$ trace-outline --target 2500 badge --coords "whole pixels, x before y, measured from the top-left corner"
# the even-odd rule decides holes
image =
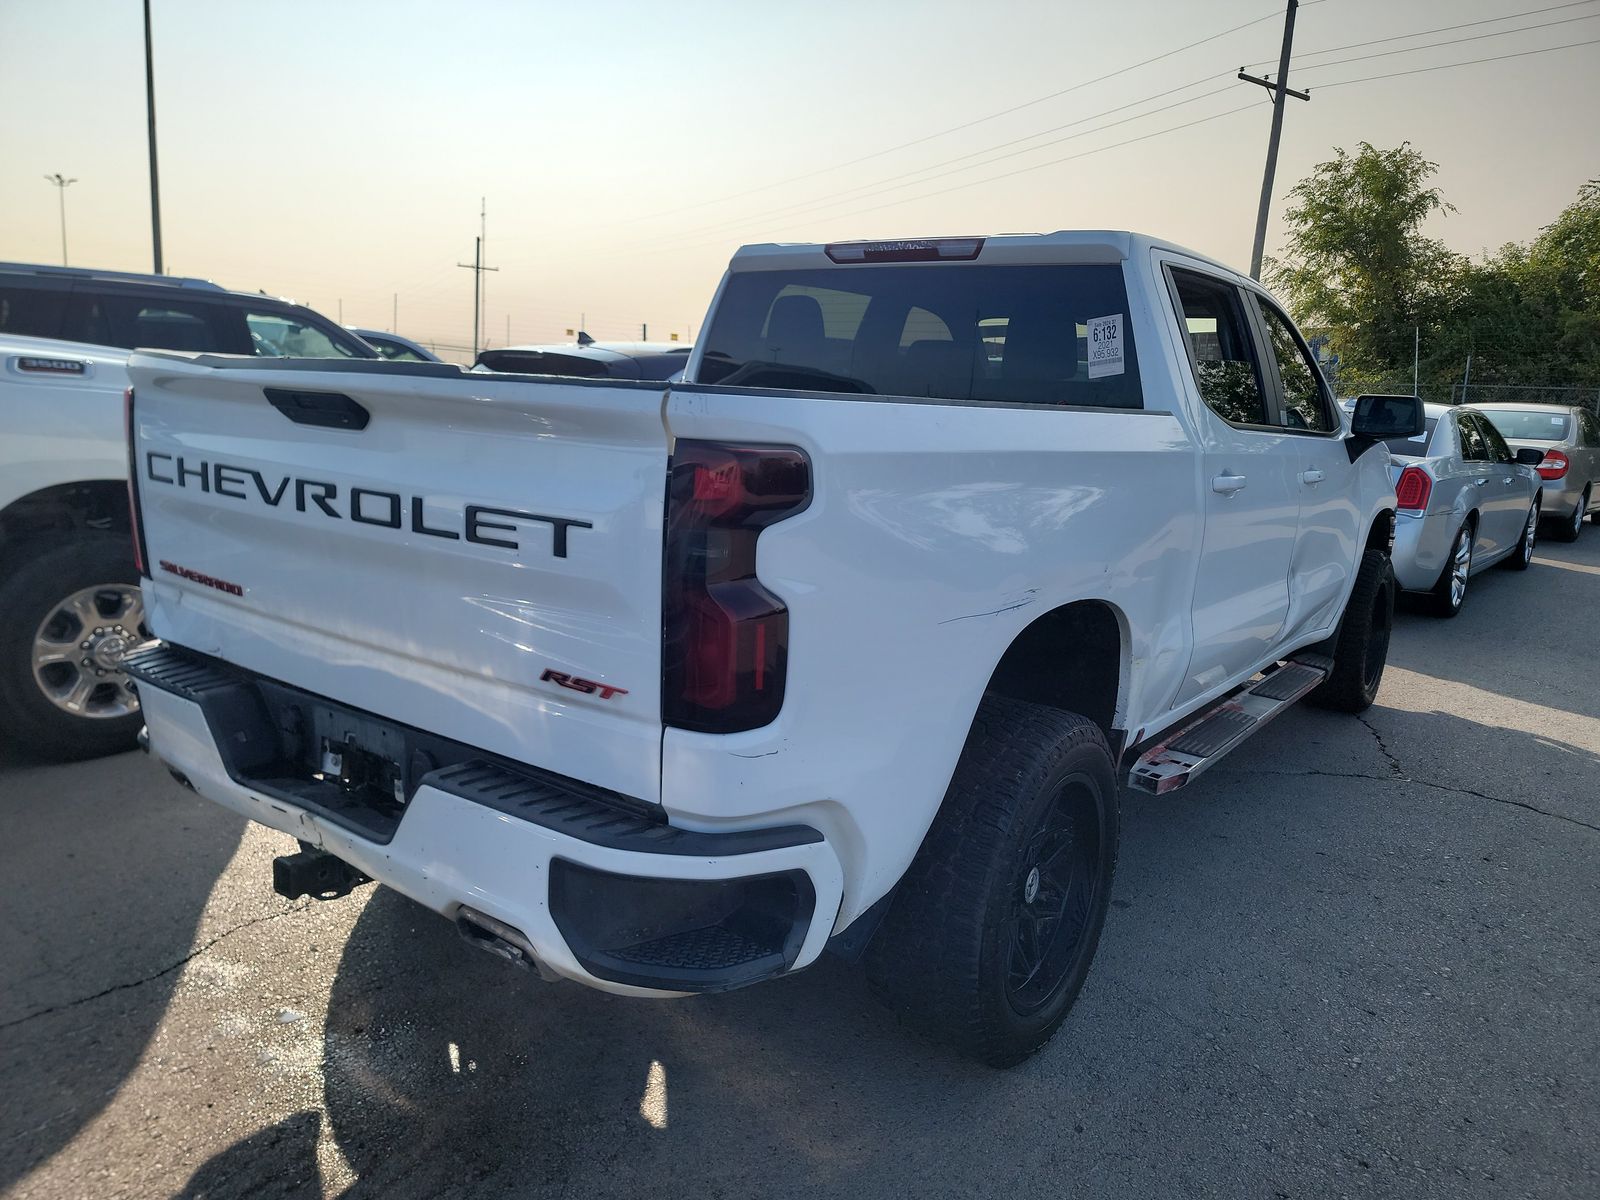
[[[346,511],[339,509],[340,487],[334,482],[278,475],[272,482],[259,470],[205,460],[190,462],[183,456],[151,451],[144,455],[145,477],[152,483],[184,488],[195,487],[205,493],[251,502],[252,494],[271,509],[289,501],[297,512],[317,511],[327,517],[395,530],[407,528],[413,533],[518,551],[522,543],[509,537],[492,536],[484,531],[516,534],[519,522],[548,524],[552,530],[552,552],[555,557],[568,557],[568,530],[593,528],[590,522],[552,515],[467,503],[458,517],[460,528],[440,528],[426,524],[423,497],[363,487],[348,487]]]

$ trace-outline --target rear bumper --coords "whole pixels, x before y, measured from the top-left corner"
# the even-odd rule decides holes
[[[1394,543],[1391,556],[1397,583],[1405,591],[1427,591],[1437,583],[1444,569],[1459,522],[1455,514],[1448,510],[1422,515],[1402,513],[1397,515]]]
[[[228,728],[243,707],[238,688],[187,684],[134,658],[129,672],[137,679],[152,752],[205,798],[322,849],[449,919],[483,915],[518,933],[543,971],[618,994],[656,996],[727,990],[804,967],[816,959],[830,935],[843,891],[839,859],[818,832],[803,826],[707,832],[678,829],[647,813],[606,806],[579,783],[566,790],[552,777],[485,760],[453,763],[421,775],[386,841],[269,780],[242,779],[239,765],[218,750],[240,736]]]

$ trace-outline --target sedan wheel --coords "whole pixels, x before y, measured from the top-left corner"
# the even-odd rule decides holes
[[[1530,507],[1521,538],[1512,556],[1506,560],[1506,565],[1514,570],[1526,570],[1531,562],[1536,540],[1541,511],[1537,497]]]
[[[1569,542],[1576,541],[1582,533],[1585,516],[1589,505],[1590,494],[1587,488],[1578,501],[1571,517],[1552,530],[1552,534],[1558,541]]]
[[[1470,576],[1473,552],[1473,528],[1470,522],[1462,525],[1455,536],[1444,571],[1432,591],[1432,609],[1436,615],[1449,618],[1458,615],[1464,602]]]

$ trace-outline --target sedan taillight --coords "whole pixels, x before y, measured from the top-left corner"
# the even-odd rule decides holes
[[[1432,481],[1426,471],[1417,466],[1407,466],[1401,473],[1396,485],[1397,508],[1406,511],[1424,511],[1431,496]]]
[[[1569,468],[1569,460],[1564,453],[1556,449],[1546,451],[1543,459],[1536,469],[1540,477],[1546,480],[1558,480],[1564,477]]]

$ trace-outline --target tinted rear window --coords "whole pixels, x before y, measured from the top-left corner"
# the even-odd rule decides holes
[[[1113,265],[1000,267],[939,265],[933,266],[866,266],[816,270],[738,273],[730,278],[707,333],[698,381],[729,386],[1096,407],[1139,408],[1142,403],[1136,354],[1121,268]]]
[[[506,349],[482,351],[475,364],[493,371],[540,375],[596,378],[616,374],[609,370],[605,362],[597,359],[551,352]]]
[[[1438,422],[1437,418],[1425,418],[1425,429],[1422,434],[1408,438],[1386,438],[1385,443],[1391,453],[1397,455],[1421,458],[1427,456],[1427,448]]]
[[[67,293],[61,290],[29,288],[18,286],[0,286],[0,333],[39,337],[54,337],[59,334],[62,310]]]
[[[1557,442],[1568,440],[1571,430],[1571,417],[1565,414],[1533,410],[1502,409],[1498,410],[1479,410],[1499,431],[1504,438],[1538,441]]]

